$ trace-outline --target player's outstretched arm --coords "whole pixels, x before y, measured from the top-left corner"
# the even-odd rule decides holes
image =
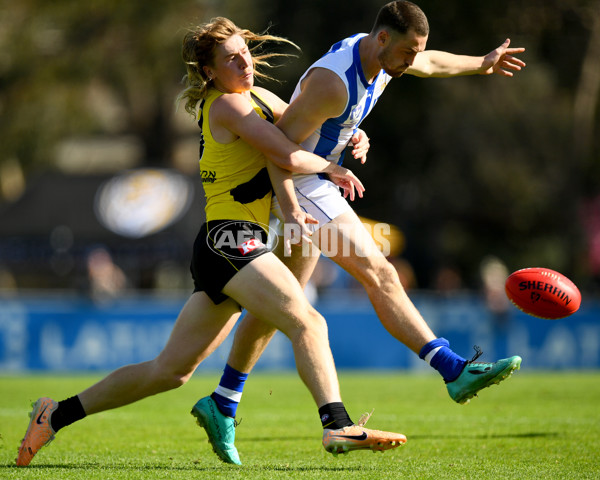
[[[458,55],[447,52],[434,50],[427,50],[416,55],[414,62],[406,71],[406,73],[424,78],[429,77],[448,77],[481,74],[485,75],[492,74],[498,74],[503,76],[512,77],[514,73],[519,71],[526,66],[525,62],[514,56],[526,50],[522,47],[509,48],[511,39],[507,39],[504,43],[484,56],[478,56]]]

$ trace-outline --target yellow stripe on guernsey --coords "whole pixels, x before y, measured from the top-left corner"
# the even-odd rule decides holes
[[[272,193],[272,188],[266,168],[266,160],[263,154],[239,138],[233,142],[225,144],[215,141],[211,133],[208,118],[208,113],[212,104],[222,93],[212,88],[201,104],[199,113],[200,117],[198,122],[202,135],[200,151],[200,168],[206,199],[206,220],[245,220],[268,225]],[[273,123],[272,108],[252,90],[252,107],[263,118]]]

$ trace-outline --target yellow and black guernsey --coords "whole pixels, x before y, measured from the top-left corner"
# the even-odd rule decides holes
[[[201,104],[198,123],[201,129],[200,168],[206,199],[206,221],[223,220],[238,220],[254,222],[268,226],[272,192],[272,188],[266,165],[266,159],[263,154],[239,138],[233,142],[225,144],[214,141],[209,124],[209,111],[212,104],[222,93],[212,88]],[[251,91],[251,102],[254,109],[261,117],[273,123],[273,109],[253,91]]]

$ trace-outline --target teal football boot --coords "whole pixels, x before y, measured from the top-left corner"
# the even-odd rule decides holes
[[[235,446],[235,427],[238,425],[234,418],[223,415],[219,410],[213,399],[209,396],[201,399],[196,403],[192,409],[191,413],[197,420],[198,425],[205,429],[206,433],[215,453],[226,463],[241,465],[238,452]]]
[[[450,396],[454,401],[460,404],[466,404],[481,390],[494,384],[498,384],[502,381],[510,376],[515,370],[519,369],[522,361],[521,357],[515,356],[492,363],[474,362],[483,353],[479,347],[475,347],[476,353],[472,360],[468,361],[460,375],[454,381],[447,383],[447,389]]]

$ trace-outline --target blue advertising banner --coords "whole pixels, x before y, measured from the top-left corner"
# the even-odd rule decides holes
[[[159,353],[167,340],[175,320],[186,298],[143,296],[121,299],[108,305],[98,305],[88,299],[76,297],[17,296],[0,300],[0,372],[111,370],[123,365],[152,359]],[[455,351],[466,358],[471,358],[473,345],[479,345],[484,351],[483,360],[491,360],[519,354],[523,359],[523,368],[542,369],[600,369],[600,301],[585,301],[580,310],[570,317],[555,321],[542,320],[524,314],[512,307],[503,315],[493,315],[480,297],[473,295],[446,297],[414,293],[410,297],[437,336],[446,337]],[[319,301],[316,307],[327,320],[332,349],[338,369],[395,369],[430,370],[412,351],[392,337],[380,323],[370,303],[363,297],[341,296]],[[295,364],[290,341],[278,332],[257,365],[257,369],[295,369]],[[223,370],[233,338],[233,334],[200,366],[199,371]]]

